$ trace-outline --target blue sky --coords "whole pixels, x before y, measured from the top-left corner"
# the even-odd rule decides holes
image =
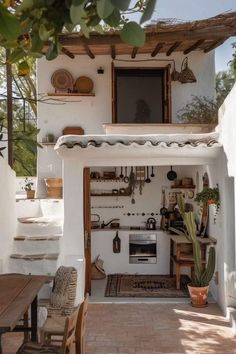
[[[236,0],[157,0],[156,9],[152,19],[161,18],[174,18],[186,20],[201,19],[208,18],[227,11],[236,11]],[[227,41],[221,46],[216,49],[216,71],[223,70],[227,69],[227,62],[231,59],[233,51],[231,44],[234,40],[236,43],[236,36]]]

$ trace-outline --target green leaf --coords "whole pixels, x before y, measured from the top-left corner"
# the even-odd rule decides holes
[[[32,40],[31,51],[36,53],[40,53],[43,47],[43,42],[40,38],[38,34],[34,34],[34,37],[33,35]]]
[[[111,2],[114,6],[114,7],[123,11],[126,11],[129,7],[131,0],[111,0]]]
[[[51,30],[47,30],[46,26],[44,24],[40,24],[39,29],[39,36],[42,41],[47,41],[50,37],[52,35],[53,31],[51,28]]]
[[[109,26],[114,27],[118,27],[118,26],[120,23],[121,18],[119,10],[115,9],[114,10],[110,16],[108,18],[104,19],[104,22],[108,24]]]
[[[114,7],[111,2],[111,0],[98,0],[97,3],[97,12],[98,16],[102,19],[104,19],[110,16],[114,9]]]
[[[96,16],[91,17],[87,24],[87,25],[92,27],[97,26],[100,22],[101,20],[99,16],[95,15]]]
[[[77,24],[80,23],[82,16],[86,15],[85,14],[85,12],[83,6],[78,6],[72,5],[70,8],[70,17],[73,24]]]
[[[5,38],[8,40],[13,40],[17,38],[20,33],[21,29],[20,27],[20,23],[17,18],[6,9],[0,4],[0,34]]]
[[[72,0],[72,4],[76,6],[82,5],[85,1],[86,0]]]
[[[55,59],[58,55],[58,47],[56,43],[51,43],[51,44],[48,49],[46,53],[46,59],[50,61],[51,60]]]
[[[16,14],[20,14],[19,13],[29,9],[33,7],[34,5],[34,0],[24,0],[21,4],[16,7]]]
[[[18,75],[20,76],[24,76],[22,77],[29,75],[30,71],[30,67],[27,61],[25,60],[21,62],[18,65]]]
[[[155,8],[156,2],[156,0],[148,0],[146,6],[146,7],[142,15],[140,20],[140,24],[141,24],[147,21],[151,18]]]
[[[9,59],[9,62],[12,64],[17,62],[25,57],[26,53],[25,52],[22,48],[19,47],[15,49],[11,52]]]
[[[139,25],[135,22],[131,21],[131,22],[126,23],[120,33],[120,36],[123,41],[131,45],[136,47],[140,47],[144,45],[145,41],[145,33],[141,26]]]

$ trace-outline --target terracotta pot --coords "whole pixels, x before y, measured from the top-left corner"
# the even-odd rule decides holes
[[[34,199],[35,197],[35,190],[28,190],[27,192],[26,190],[27,199]]]
[[[190,285],[188,285],[188,289],[191,299],[191,305],[194,307],[205,307],[209,304],[207,302],[209,286],[201,287],[194,287]]]
[[[60,178],[46,178],[44,179],[46,186],[47,192],[47,196],[50,198],[62,198],[62,179]]]
[[[211,205],[216,204],[216,200],[214,199],[208,199],[208,202],[207,200],[208,205]]]

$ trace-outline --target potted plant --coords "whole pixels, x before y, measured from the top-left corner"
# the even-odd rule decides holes
[[[28,179],[28,177],[26,177],[24,181],[25,184],[24,187],[23,187],[26,192],[27,196],[27,199],[33,199],[35,196],[35,190],[33,189],[32,188],[34,184],[32,180]]]
[[[186,237],[192,243],[193,249],[193,256],[194,270],[191,278],[191,282],[188,286],[189,293],[191,298],[191,302],[192,306],[199,307],[203,307],[207,306],[207,299],[208,295],[209,283],[212,278],[214,274],[215,268],[215,248],[212,246],[210,247],[209,252],[208,261],[205,267],[201,256],[201,250],[199,241],[197,238],[197,231],[196,224],[194,218],[193,211],[185,212],[185,205],[183,197],[180,195],[176,198],[178,198],[178,202],[179,210],[184,222],[185,229],[179,230],[172,228],[168,228],[178,234]]]
[[[195,201],[201,205],[208,204],[206,205],[215,204],[216,206],[216,211],[217,213],[220,207],[220,203],[219,190],[218,186],[213,188],[208,187],[202,188],[204,189],[200,192],[196,194]]]

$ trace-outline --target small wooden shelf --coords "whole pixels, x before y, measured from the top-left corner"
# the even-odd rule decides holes
[[[101,194],[91,194],[91,196],[96,197],[112,197],[110,196],[115,197],[122,197],[131,196],[131,194],[129,193],[115,193],[117,194],[111,193],[105,193]]]
[[[114,181],[121,181],[123,180],[119,178],[121,177],[108,178],[104,178],[103,177],[99,178],[90,178],[90,181],[95,182],[93,181],[98,182],[105,182],[109,181],[107,182]]]
[[[51,142],[40,142],[41,145],[48,146],[54,146],[57,144],[55,142],[49,143]]]
[[[73,96],[71,97],[75,96],[79,96],[86,97],[86,96],[91,97],[95,96],[95,93],[70,93],[64,92],[66,93],[62,92],[57,92],[55,93],[47,93],[48,96],[61,97],[66,96],[64,97]]]
[[[194,189],[197,187],[194,185],[190,186],[171,186],[172,189]]]

